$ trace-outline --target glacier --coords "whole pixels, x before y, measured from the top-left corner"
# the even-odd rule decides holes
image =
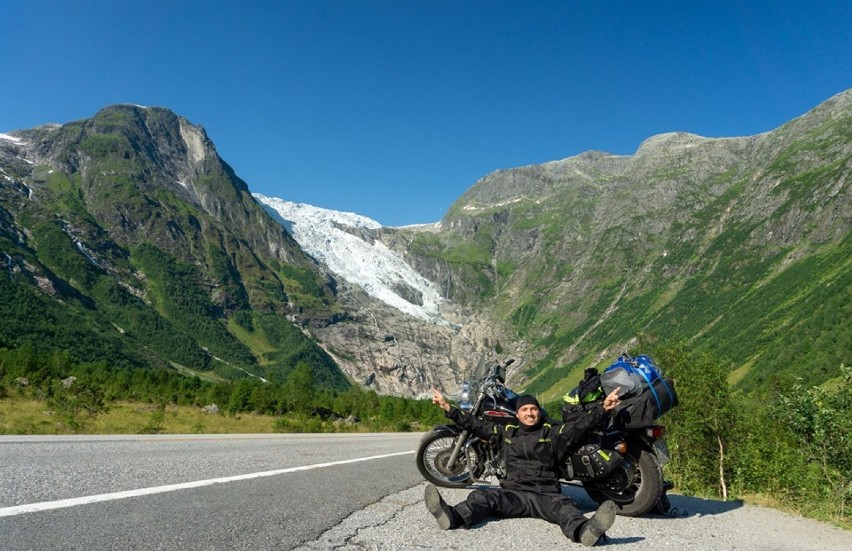
[[[307,253],[323,264],[334,274],[351,284],[361,287],[367,294],[408,315],[440,325],[454,325],[442,316],[441,309],[444,299],[436,288],[409,265],[400,254],[390,249],[378,240],[367,241],[357,236],[359,229],[376,230],[383,227],[380,223],[367,217],[353,213],[330,210],[306,204],[293,202],[253,192],[254,199],[281,224]],[[421,297],[417,304],[406,299],[393,289],[401,286],[415,290]],[[350,228],[353,232],[346,231],[343,227]]]

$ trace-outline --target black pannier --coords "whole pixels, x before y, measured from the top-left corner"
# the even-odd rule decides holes
[[[673,380],[665,377],[658,377],[647,390],[637,395],[624,399],[613,413],[617,423],[627,429],[633,429],[647,427],[653,425],[655,420],[678,404],[678,400]]]
[[[623,462],[623,455],[608,449],[604,449],[600,433],[590,433],[587,437],[586,442],[575,451],[569,455],[565,464],[566,475],[569,479],[584,480],[590,480],[606,476]]]

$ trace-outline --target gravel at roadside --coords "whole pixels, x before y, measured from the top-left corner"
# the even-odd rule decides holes
[[[619,517],[608,533],[609,542],[601,547],[629,551],[637,550],[707,551],[731,550],[754,551],[838,551],[850,549],[852,533],[830,525],[789,515],[772,509],[747,505],[737,502],[725,502],[670,495],[674,516],[651,515],[640,518]],[[355,513],[314,541],[299,548],[303,551],[378,551],[431,549],[540,551],[546,549],[582,549],[581,545],[566,540],[557,526],[538,519],[512,519],[487,521],[472,529],[441,531],[422,503],[425,483],[387,497],[373,505]],[[591,513],[596,505],[578,488],[570,487],[565,491],[577,500],[584,512]],[[439,489],[447,502],[453,504],[463,500],[469,490]]]

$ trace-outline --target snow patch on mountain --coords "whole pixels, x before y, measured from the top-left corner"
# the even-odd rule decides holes
[[[350,283],[360,286],[366,293],[406,314],[442,325],[451,325],[439,312],[443,298],[430,282],[421,276],[397,253],[378,241],[369,241],[357,236],[364,230],[374,230],[383,227],[378,222],[358,214],[329,210],[254,193],[254,198],[281,223],[306,252],[323,263],[335,274]]]
[[[0,133],[0,139],[4,140],[9,141],[18,145],[26,145],[26,143],[20,138],[10,135],[11,134]]]

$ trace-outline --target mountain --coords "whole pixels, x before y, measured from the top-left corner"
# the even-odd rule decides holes
[[[304,242],[312,256],[306,253],[282,224],[282,215],[254,200],[247,186],[219,156],[203,129],[166,109],[117,105],[106,107],[90,119],[0,134],[0,269],[6,276],[0,278],[0,348],[30,347],[67,353],[78,362],[103,362],[112,367],[138,368],[163,367],[217,381],[248,377],[284,382],[299,363],[308,363],[318,385],[339,388],[355,383],[385,394],[416,396],[434,386],[454,387],[498,339],[472,312],[462,312],[443,300],[432,285],[376,240],[360,241],[381,228],[361,216],[326,213],[304,206],[299,210],[313,214],[310,223],[290,227]],[[348,273],[339,261],[346,253],[342,247],[360,243],[373,251],[363,257],[382,261],[382,271],[370,266]],[[309,244],[325,232],[338,249],[327,256]]]
[[[283,382],[298,363],[308,363],[321,385],[341,387],[355,383],[385,394],[418,396],[434,386],[452,391],[470,371],[498,354],[517,358],[508,382],[551,401],[573,387],[585,367],[603,367],[621,351],[675,338],[712,351],[730,370],[730,382],[746,393],[799,380],[814,385],[835,377],[852,344],[852,332],[845,329],[850,313],[852,281],[850,171],[852,164],[852,91],[845,91],[776,130],[755,136],[711,139],[681,132],[650,137],[630,156],[590,151],[572,158],[489,173],[467,190],[436,224],[388,229],[367,218],[255,194],[220,157],[202,129],[165,109],[124,105],[107,107],[89,120],[0,134],[0,270],[0,348],[38,345],[71,352],[76,358],[133,367],[161,366],[213,378],[259,377]]]
[[[408,262],[407,253],[390,250],[382,240],[385,233],[395,231],[358,214],[334,211],[255,194],[256,198],[272,216],[288,230],[305,251],[333,273],[338,283],[337,298],[347,317],[336,322],[312,327],[311,331],[346,373],[363,385],[383,393],[401,395],[423,395],[433,387],[456,389],[465,377],[482,362],[494,358],[494,349],[499,346],[507,351],[518,351],[518,344],[509,337],[498,320],[480,316],[476,311],[460,307],[440,294],[436,285],[417,272]],[[407,231],[416,232],[429,228],[424,226],[419,228],[409,227]]]
[[[300,361],[310,364],[319,382],[341,388],[350,384],[333,360],[302,330],[307,323],[325,323],[339,314],[334,295],[334,282],[252,198],[245,183],[222,161],[203,129],[165,109],[120,104],[103,109],[90,119],[0,135],[0,268],[5,276],[0,278],[0,349],[26,346],[66,352],[77,362],[103,362],[113,367],[167,367],[215,380],[251,376],[282,382]]]
[[[638,338],[679,339],[710,349],[731,367],[731,382],[748,391],[796,378],[815,384],[835,376],[852,346],[852,331],[846,329],[850,315],[852,272],[850,173],[852,166],[852,91],[845,91],[774,131],[751,137],[709,139],[684,132],[649,137],[632,156],[620,156],[593,151],[559,161],[493,172],[467,190],[432,231],[393,231],[385,240],[390,248],[407,254],[406,259],[447,297],[486,316],[511,323],[510,334],[529,345],[514,383],[552,399],[573,386],[586,366],[604,367],[618,352],[636,345]]]

